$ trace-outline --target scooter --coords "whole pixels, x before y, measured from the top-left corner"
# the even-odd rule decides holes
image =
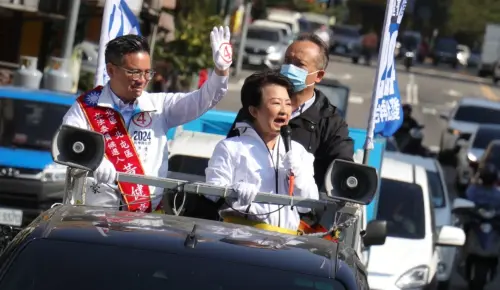
[[[415,52],[413,51],[408,51],[406,52],[405,53],[404,60],[403,60],[406,71],[410,71],[410,69],[413,65],[415,57]]]
[[[487,284],[493,280],[497,271],[498,259],[500,251],[500,211],[486,207],[476,205],[469,208],[462,208],[454,209],[453,212],[457,217],[462,225],[466,234],[466,243],[462,251],[461,260],[465,262],[465,268],[461,271],[465,277],[466,281],[468,281],[470,290],[483,290]]]
[[[402,153],[413,155],[418,155],[424,157],[431,157],[431,151],[423,145],[423,138],[424,136],[422,130],[425,126],[420,124],[419,126],[410,130],[408,136],[401,141],[399,145],[399,148]]]

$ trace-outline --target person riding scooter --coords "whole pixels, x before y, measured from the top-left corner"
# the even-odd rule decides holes
[[[410,132],[411,129],[417,128],[420,126],[418,122],[412,117],[412,106],[409,104],[405,104],[402,106],[403,114],[403,121],[400,127],[396,133],[395,132],[394,137],[398,145],[399,146],[400,146],[403,140],[407,137]]]
[[[492,208],[500,209],[500,191],[497,186],[498,179],[498,170],[494,164],[490,163],[485,163],[478,171],[477,175],[474,177],[466,191],[466,197],[470,200],[474,202],[477,206],[487,205]]]

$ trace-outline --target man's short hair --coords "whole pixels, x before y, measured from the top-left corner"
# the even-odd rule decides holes
[[[261,106],[263,93],[262,89],[267,85],[273,84],[284,87],[287,91],[289,96],[291,97],[293,93],[293,85],[290,80],[286,77],[282,75],[276,70],[265,70],[267,71],[257,72],[246,78],[244,83],[241,89],[241,93],[242,113],[244,114],[244,118],[247,119],[253,120],[253,118],[249,113],[249,107],[252,106],[257,107]]]
[[[105,63],[111,63],[117,65],[122,63],[123,56],[133,53],[145,52],[149,54],[150,50],[148,41],[145,37],[138,35],[130,34],[126,35],[120,36],[108,42],[106,46],[105,55]]]
[[[299,35],[294,42],[299,41],[309,41],[315,44],[319,47],[320,51],[320,59],[317,60],[317,68],[323,70],[327,68],[329,61],[329,55],[328,46],[320,37],[313,33],[306,33]]]

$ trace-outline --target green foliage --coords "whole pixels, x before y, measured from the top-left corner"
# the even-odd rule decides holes
[[[199,72],[201,69],[213,67],[213,62],[212,51],[210,43],[210,33],[214,26],[220,26],[223,20],[218,16],[207,16],[200,13],[191,13],[185,16],[180,16],[176,21],[176,27],[175,40],[165,44],[157,44],[155,59],[162,60],[173,64],[173,66],[181,75],[188,76]]]
[[[86,72],[80,72],[78,87],[78,90],[83,91],[88,91],[94,88],[94,78],[95,74],[94,73]]]
[[[447,27],[451,33],[455,33],[460,32],[476,34],[479,38],[484,31],[486,24],[491,23],[500,23],[500,0],[478,0],[474,1],[468,0],[449,0],[449,10]]]

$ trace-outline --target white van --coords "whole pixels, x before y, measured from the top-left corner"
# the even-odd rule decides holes
[[[393,156],[386,155],[383,160],[377,212],[377,220],[387,220],[387,236],[384,246],[372,246],[369,251],[367,262],[369,284],[371,289],[397,290],[402,289],[436,289],[438,285],[438,279],[439,247],[462,247],[466,239],[463,229],[447,225],[437,228],[426,169],[422,166],[405,161]]]
[[[287,42],[291,43],[294,39],[294,35],[290,26],[284,23],[267,20],[260,19],[253,22],[252,21],[252,26],[267,27],[272,28],[276,28],[281,30]]]
[[[267,20],[280,23],[287,24],[290,28],[291,29],[293,34],[297,35],[302,31],[299,19],[303,16],[298,12],[284,10],[274,9],[269,9],[268,13]]]

